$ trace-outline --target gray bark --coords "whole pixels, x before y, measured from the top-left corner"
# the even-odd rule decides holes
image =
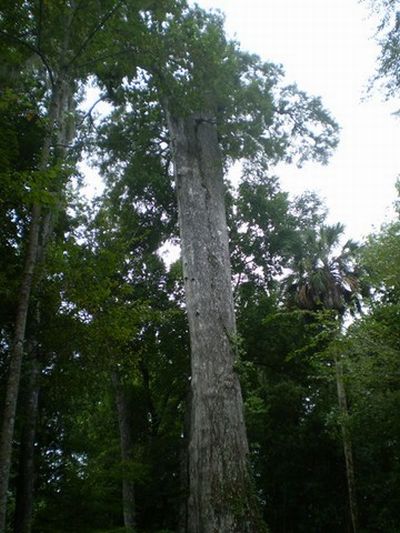
[[[120,437],[121,458],[123,463],[127,463],[133,459],[133,446],[128,402],[117,370],[112,371],[112,380],[114,387]],[[123,511],[124,525],[126,530],[130,532],[134,532],[136,525],[135,500],[135,491],[134,482],[126,476],[123,476],[122,483]]]
[[[358,514],[356,493],[355,484],[355,475],[351,436],[347,427],[348,407],[346,392],[344,384],[343,371],[343,366],[339,357],[335,357],[336,379],[338,399],[339,409],[341,417],[341,424],[343,447],[345,459],[347,484],[348,488],[349,504],[353,533],[357,533],[358,529]]]
[[[191,431],[189,449],[189,474],[188,533],[256,533],[264,530],[259,514],[248,469],[248,447],[243,414],[243,403],[239,381],[234,369],[236,328],[231,283],[231,273],[224,196],[223,172],[215,124],[211,115],[201,113],[184,118],[175,116],[167,112],[168,124],[172,143],[178,204],[186,301],[191,343],[191,382],[192,392]]]

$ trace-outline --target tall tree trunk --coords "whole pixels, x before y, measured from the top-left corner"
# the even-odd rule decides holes
[[[12,451],[12,443],[14,432],[16,411],[19,389],[24,348],[26,326],[29,306],[38,254],[42,210],[40,204],[36,202],[33,206],[32,210],[26,256],[18,300],[13,343],[10,351],[8,381],[7,381],[0,446],[0,532],[5,531],[7,498],[11,465]],[[63,108],[63,80],[60,80],[53,89],[49,110],[49,119],[48,130],[43,145],[39,170],[46,171],[50,158],[50,149],[56,124],[60,117],[60,113]]]
[[[358,514],[356,494],[355,483],[355,476],[351,436],[347,424],[348,412],[348,408],[346,392],[344,384],[343,369],[342,363],[339,357],[335,357],[336,379],[338,399],[339,409],[341,417],[341,423],[342,437],[345,460],[349,502],[349,506],[351,518],[353,533],[357,533],[358,529]]]
[[[191,342],[191,378],[192,394],[191,431],[189,449],[189,478],[188,533],[256,533],[264,530],[248,470],[248,446],[243,414],[243,403],[239,381],[234,369],[236,328],[231,283],[231,275],[225,207],[222,165],[215,123],[211,115],[201,113],[187,117],[175,116],[167,110],[168,123],[172,142],[178,203],[186,302]]]
[[[123,463],[127,463],[133,459],[133,446],[128,402],[117,370],[113,370],[112,375],[112,380],[114,387],[120,437],[121,457]],[[123,474],[122,485],[123,509],[124,527],[129,532],[135,531],[136,524],[135,501],[135,493],[134,482]]]
[[[25,407],[23,412],[24,424],[21,443],[19,473],[17,484],[16,503],[14,526],[14,533],[30,533],[32,522],[33,498],[34,477],[35,473],[34,468],[34,447],[36,432],[36,425],[38,410],[38,403],[40,384],[39,380],[40,376],[40,362],[38,356],[38,347],[36,342],[32,344],[30,366],[28,376]]]

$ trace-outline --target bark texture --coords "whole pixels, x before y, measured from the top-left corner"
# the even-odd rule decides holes
[[[346,392],[344,384],[343,371],[342,363],[338,357],[335,360],[336,374],[336,378],[339,408],[342,420],[341,425],[343,445],[345,460],[349,500],[349,506],[353,533],[357,533],[358,529],[358,517],[357,502],[355,484],[355,476],[353,455],[351,437],[346,423],[346,419],[348,416],[348,408]]]
[[[129,407],[126,396],[117,371],[113,371],[112,376],[112,380],[114,387],[120,437],[121,458],[123,463],[127,463],[133,459],[133,446],[130,420]],[[134,532],[136,525],[135,500],[135,491],[134,482],[128,477],[123,477],[122,482],[123,510],[124,525],[127,532]]]
[[[231,283],[231,275],[224,195],[223,173],[216,128],[212,115],[198,114],[183,118],[167,113],[173,151],[180,226],[184,278],[191,347],[191,382],[192,390],[191,431],[189,449],[189,491],[187,532],[192,533],[255,533],[265,530],[259,516],[248,469],[248,447],[243,414],[243,404],[239,381],[234,369],[236,328]]]

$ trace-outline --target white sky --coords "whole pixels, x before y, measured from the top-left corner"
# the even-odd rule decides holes
[[[226,15],[226,28],[229,36],[236,38],[244,49],[258,54],[264,59],[283,64],[288,82],[297,82],[300,88],[314,95],[319,95],[341,127],[340,145],[326,168],[316,164],[308,164],[302,169],[282,165],[278,171],[283,189],[296,194],[306,190],[315,190],[325,200],[330,212],[330,221],[345,223],[348,237],[359,239],[381,225],[387,216],[394,216],[391,206],[396,196],[394,184],[400,171],[400,121],[390,114],[400,107],[400,102],[383,103],[383,96],[376,93],[363,102],[362,100],[369,77],[374,73],[378,48],[373,38],[375,24],[364,5],[355,0],[197,0],[203,8],[220,8]]]

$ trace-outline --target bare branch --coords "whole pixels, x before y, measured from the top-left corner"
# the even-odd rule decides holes
[[[81,120],[79,124],[79,128],[81,126],[88,116],[89,117],[92,124],[93,122],[92,117],[92,113],[95,108],[99,103],[103,101],[107,98],[106,95],[103,95],[94,102],[94,103],[84,115]]]

